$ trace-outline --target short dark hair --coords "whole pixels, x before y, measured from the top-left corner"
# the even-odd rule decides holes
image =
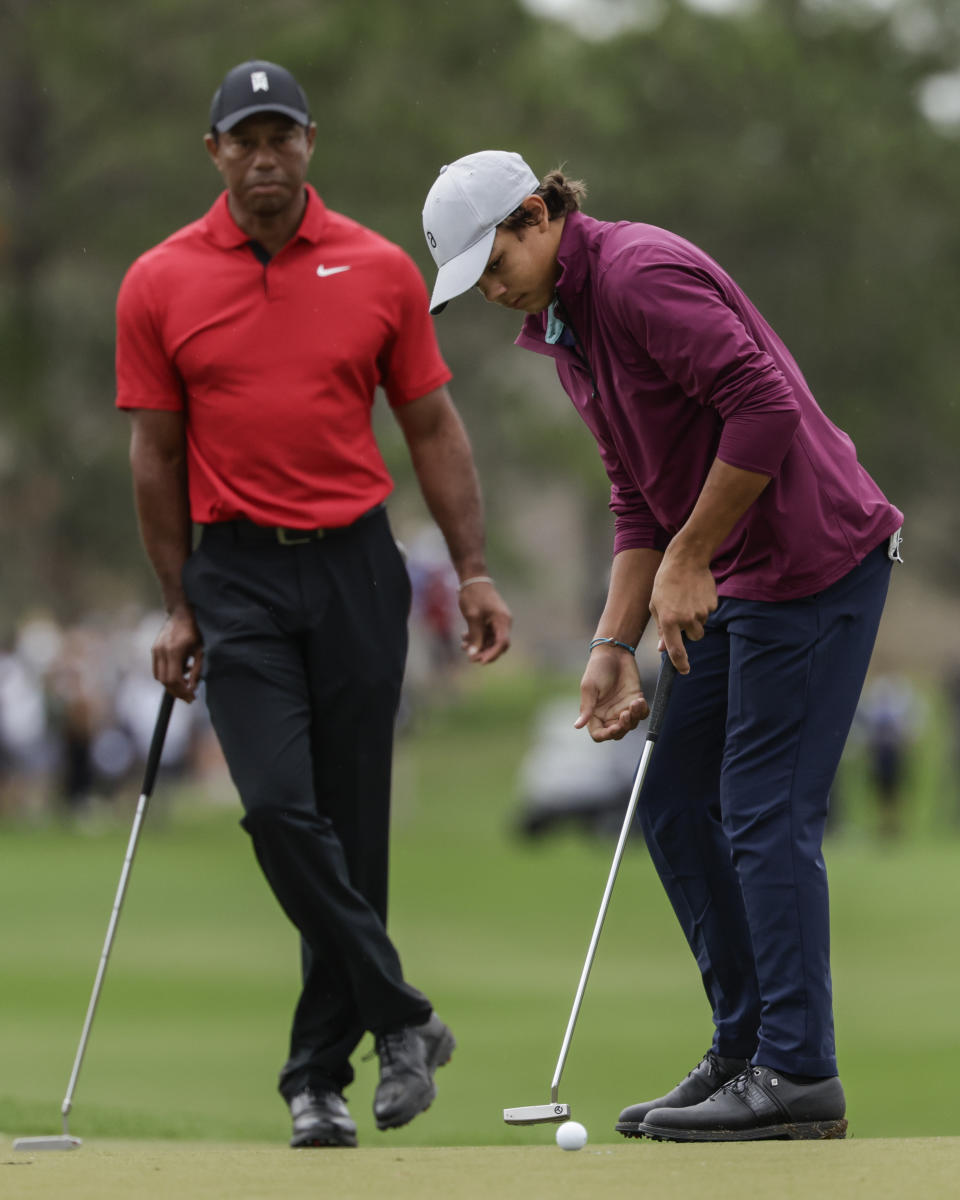
[[[587,193],[586,184],[581,180],[570,180],[559,168],[547,173],[533,194],[541,197],[545,201],[550,221],[554,220],[571,212],[580,210],[582,202]],[[510,214],[500,223],[500,227],[512,232],[537,224],[537,220],[529,210],[521,205]]]

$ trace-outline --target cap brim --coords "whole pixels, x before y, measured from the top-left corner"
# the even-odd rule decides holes
[[[226,132],[248,117],[258,113],[277,113],[287,116],[303,126],[309,126],[310,120],[308,113],[287,106],[275,104],[260,104],[238,110],[216,123],[214,127],[218,133]]]
[[[435,315],[441,311],[449,301],[467,291],[477,283],[486,268],[492,246],[496,236],[495,227],[485,233],[481,239],[439,268],[430,303],[430,312]]]

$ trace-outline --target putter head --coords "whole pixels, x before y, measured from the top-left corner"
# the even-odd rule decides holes
[[[530,1125],[544,1123],[561,1123],[569,1119],[571,1112],[570,1104],[560,1103],[550,1103],[546,1104],[508,1109],[503,1110],[503,1119],[505,1123],[513,1125]]]
[[[82,1145],[82,1139],[66,1134],[61,1135],[23,1137],[15,1139],[12,1148],[16,1151],[63,1150],[72,1150]]]

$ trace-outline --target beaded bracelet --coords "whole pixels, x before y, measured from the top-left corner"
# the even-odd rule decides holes
[[[636,647],[632,646],[625,642],[611,637],[599,637],[592,640],[589,647],[590,650],[601,644],[607,644],[616,646],[625,650],[634,655],[636,654]]]
[[[484,575],[469,578],[461,582],[458,587],[458,593],[461,592],[470,585],[478,583],[483,583],[493,585],[495,581],[489,576]]]

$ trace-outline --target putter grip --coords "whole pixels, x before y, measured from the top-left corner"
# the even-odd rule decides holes
[[[147,757],[142,788],[142,794],[149,796],[152,791],[159,765],[168,726],[175,698],[168,692],[164,690],[160,704],[153,734]]]
[[[652,703],[647,729],[646,738],[650,741],[655,741],[659,735],[677,671],[668,655],[664,653]]]

